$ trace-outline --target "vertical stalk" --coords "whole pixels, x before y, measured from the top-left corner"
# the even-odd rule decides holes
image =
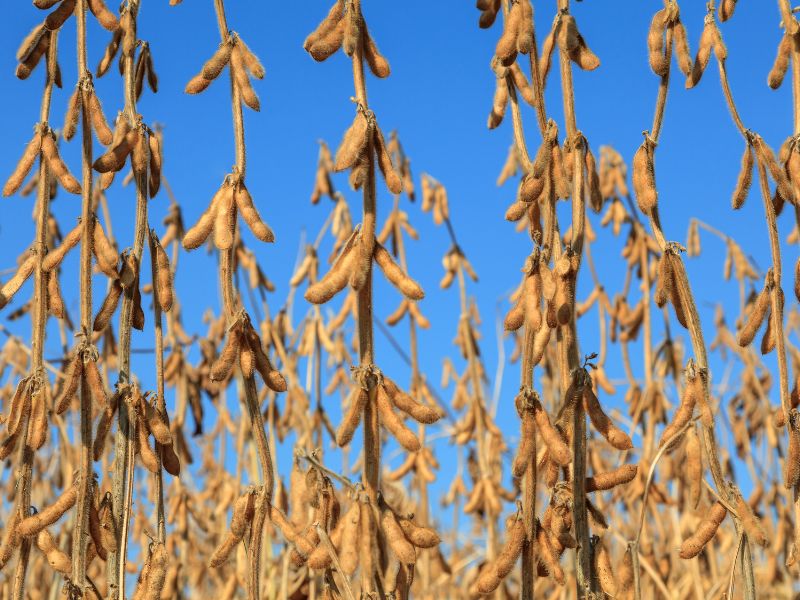
[[[34,291],[31,307],[33,321],[31,351],[31,384],[35,387],[47,385],[43,361],[43,354],[47,316],[47,276],[42,269],[42,263],[47,252],[48,224],[50,193],[48,163],[40,153],[39,157],[36,214],[36,228],[34,248],[36,255],[36,265],[34,271]],[[26,517],[30,513],[32,473],[34,453],[27,443],[31,419],[27,418],[21,426],[24,432],[20,447],[21,458],[19,472],[17,498],[14,509]],[[44,89],[41,103],[39,123],[38,127],[43,130],[48,124],[53,86],[57,62],[57,31],[50,32],[50,42],[48,50]],[[14,577],[13,600],[22,600],[24,596],[25,580],[32,540],[24,539],[21,544]]]
[[[257,498],[255,514],[251,525],[250,544],[248,551],[248,567],[246,586],[249,600],[258,600],[260,596],[260,564],[264,529],[274,486],[274,477],[270,447],[267,439],[254,376],[245,377],[240,371],[237,377],[237,385],[243,393],[251,422],[251,429],[256,445],[261,471],[262,485]],[[234,247],[228,250],[220,252],[219,268],[220,280],[224,311],[229,324],[234,322],[239,305],[233,284],[234,262]],[[231,71],[230,79],[236,160],[236,173],[243,178],[246,171],[246,152],[242,104],[239,90]],[[221,38],[224,43],[230,35],[224,10],[224,0],[215,0],[214,4]]]
[[[162,319],[162,310],[155,287],[157,276],[157,267],[155,234],[151,230],[149,238],[149,249],[151,261],[153,292],[152,296],[155,334],[156,389],[156,409],[161,415],[166,415],[164,370],[164,345]],[[154,476],[157,526],[157,539],[162,544],[166,542],[166,526],[165,522],[162,459],[163,452],[160,444],[156,444],[156,451],[158,466],[157,472]]]
[[[582,400],[578,397],[574,403],[573,459],[572,471],[573,519],[577,544],[576,553],[576,581],[578,598],[582,598],[588,594],[592,584],[590,555],[591,551],[585,489],[586,469],[586,418]],[[579,267],[582,253],[585,222],[585,202],[583,186],[584,141],[577,127],[574,102],[574,91],[570,58],[563,50],[559,50],[560,65],[567,140],[574,145],[573,151],[574,161],[572,199],[572,250],[577,254]],[[575,313],[569,323],[560,328],[562,349],[562,367],[571,375],[580,367]],[[559,0],[560,9],[564,14],[569,11],[569,0]],[[578,268],[576,269],[575,284],[577,289]],[[562,382],[567,374],[562,372]]]
[[[78,0],[75,9],[77,32],[78,84],[81,95],[82,179],[81,189],[82,193],[81,221],[82,229],[80,256],[80,317],[82,340],[79,350],[83,355],[83,360],[95,360],[86,353],[91,342],[92,320],[92,253],[94,220],[92,209],[92,138],[90,114],[87,99],[91,89],[91,73],[87,67],[86,30],[86,0]],[[73,535],[72,558],[72,584],[83,594],[86,589],[86,536],[89,505],[91,501],[92,459],[91,453],[92,439],[92,396],[86,380],[82,377],[80,389],[80,413],[79,490],[75,508],[75,529]]]
[[[113,512],[118,534],[118,553],[110,553],[107,567],[110,581],[117,581],[118,588],[112,592],[112,599],[125,600],[125,566],[127,559],[127,533],[131,507],[132,490],[127,489],[132,477],[135,454],[131,451],[134,425],[129,413],[130,408],[125,400],[118,405],[118,427],[115,438],[115,466],[113,482]],[[124,291],[120,311],[119,340],[119,375],[118,384],[129,384],[131,380],[131,349],[132,321],[134,306],[134,286],[139,286],[138,273],[136,283]],[[147,168],[134,175],[136,190],[136,205],[133,246],[131,253],[140,269],[147,227]],[[125,99],[124,116],[133,128],[140,126],[135,97],[134,49],[129,54],[124,54],[124,95]],[[129,0],[125,8],[131,15],[130,21],[135,33],[139,4],[138,0]],[[120,51],[125,52],[125,44]]]

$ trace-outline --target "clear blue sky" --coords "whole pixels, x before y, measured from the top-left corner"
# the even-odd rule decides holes
[[[492,132],[485,127],[495,81],[488,66],[500,29],[479,30],[473,1],[380,2],[365,0],[364,10],[372,35],[393,66],[388,80],[368,79],[369,99],[384,130],[398,129],[419,187],[419,174],[429,172],[448,188],[453,223],[460,242],[482,279],[473,288],[484,318],[484,354],[490,374],[495,368],[494,309],[499,298],[517,284],[521,264],[531,245],[502,218],[516,187],[510,183],[499,189],[494,185],[512,138],[508,121]],[[283,304],[302,231],[313,237],[328,214],[329,203],[309,205],[319,138],[335,145],[352,118],[350,61],[341,53],[318,65],[302,49],[302,41],[327,11],[330,3],[312,0],[305,2],[228,1],[228,21],[266,65],[267,77],[255,85],[263,106],[260,115],[245,109],[249,187],[262,214],[276,232],[277,244],[266,245],[250,240],[278,292],[270,297],[273,309]],[[186,96],[182,89],[219,43],[211,0],[190,0],[171,8],[165,0],[142,0],[138,35],[150,43],[161,86],[157,95],[145,92],[139,108],[146,122],[165,124],[165,173],[181,203],[186,224],[193,223],[234,161],[228,85],[221,79],[200,96]],[[698,218],[735,237],[761,268],[768,264],[768,247],[761,200],[754,194],[738,214],[729,208],[743,144],[728,115],[713,62],[697,88],[687,92],[676,69],[657,157],[657,171],[664,228],[669,238],[684,241],[690,216]],[[650,19],[662,2],[585,0],[572,6],[582,33],[603,64],[596,72],[575,74],[577,119],[596,154],[600,145],[611,144],[629,161],[651,123],[658,81],[648,68],[645,41]],[[740,2],[733,19],[721,27],[730,52],[728,63],[732,89],[745,124],[777,148],[792,129],[790,88],[771,91],[765,83],[781,33],[776,2]],[[42,70],[23,83],[14,77],[16,44],[45,13],[21,1],[0,20],[0,78],[3,142],[0,146],[0,173],[4,179],[17,161],[38,117]],[[409,211],[422,239],[409,247],[412,273],[428,291],[421,308],[435,326],[422,334],[421,361],[430,381],[438,381],[443,356],[454,356],[457,294],[438,290],[442,256],[450,242],[415,205]],[[703,260],[689,260],[689,272],[710,341],[713,303],[724,302],[730,324],[737,316],[737,288],[722,280],[723,245],[703,233]],[[177,285],[187,331],[204,332],[200,313],[217,299],[216,262],[201,251],[182,255]],[[17,254],[33,239],[32,199],[4,198],[0,227],[0,269],[12,267]],[[65,89],[54,93],[52,123],[59,125],[75,78],[74,21],[68,22],[59,42]],[[620,241],[603,229],[593,253],[610,291],[622,285]],[[124,246],[131,242],[134,190],[115,184],[109,192],[114,232]],[[519,378],[516,370],[507,368],[499,422],[512,437],[518,430],[511,400]],[[122,83],[114,68],[96,84],[108,117],[121,106]],[[693,52],[701,31],[705,2],[683,2],[683,15]],[[89,63],[96,66],[111,35],[89,19]],[[54,209],[65,230],[79,212],[79,199],[60,191]],[[77,318],[76,256],[65,263],[64,295],[72,315]],[[407,371],[378,333],[380,367],[404,381]],[[564,129],[557,72],[547,87],[547,111]],[[555,2],[534,2],[540,44],[555,13]],[[596,318],[581,322],[582,351],[597,349]],[[382,284],[375,314],[385,317],[400,299]],[[151,204],[151,223],[159,225],[168,202],[163,192]],[[63,151],[73,172],[79,172],[78,146],[74,141]],[[524,108],[529,145],[538,145],[533,112]],[[135,370],[146,385],[153,380],[149,359],[140,359]],[[610,347],[610,377],[622,378],[617,347]],[[384,217],[391,207],[389,194],[380,186],[379,211]],[[151,347],[150,333],[134,336],[134,347]],[[339,182],[357,214],[360,199]],[[28,319],[10,325],[27,337]],[[586,295],[588,273],[582,272],[579,298]],[[786,215],[779,221],[783,239],[791,227]],[[784,253],[787,266],[797,257],[795,248]]]

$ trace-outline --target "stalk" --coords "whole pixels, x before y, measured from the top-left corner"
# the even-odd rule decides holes
[[[35,240],[36,264],[34,271],[34,292],[31,306],[33,325],[32,329],[31,358],[32,385],[39,386],[47,384],[43,355],[47,317],[47,276],[42,269],[42,262],[47,252],[49,205],[50,198],[49,171],[46,160],[39,154]],[[34,453],[27,443],[30,424],[30,419],[22,425],[24,433],[20,446],[20,461],[17,499],[13,510],[26,517],[30,513],[32,473]],[[54,79],[57,61],[57,41],[58,31],[53,31],[51,35],[47,58],[45,81],[40,111],[39,127],[44,127],[48,124]],[[26,539],[21,542],[19,555],[14,576],[13,600],[22,600],[24,596],[25,580],[32,541]]]
[[[245,377],[239,369],[237,384],[242,392],[250,418],[252,434],[255,440],[261,471],[262,484],[257,497],[255,514],[251,525],[250,542],[248,549],[248,567],[246,584],[248,599],[253,600],[260,598],[260,566],[264,529],[274,486],[274,477],[270,446],[267,439],[254,376]],[[235,321],[237,312],[240,307],[233,283],[234,265],[234,247],[228,250],[220,252],[219,272],[224,311],[229,325]],[[246,150],[241,96],[231,71],[230,79],[236,160],[235,168],[240,177],[244,177],[246,170]],[[221,38],[224,43],[230,35],[226,19],[223,0],[215,0],[214,4]]]
[[[121,401],[118,408],[118,427],[115,437],[115,465],[113,481],[113,512],[118,534],[118,553],[110,553],[107,568],[109,581],[116,581],[117,589],[113,592],[115,600],[123,600],[125,596],[125,567],[127,560],[127,533],[131,510],[132,490],[128,489],[128,481],[132,481],[135,454],[132,450],[132,441],[135,433],[127,402]],[[119,334],[119,368],[118,385],[131,384],[131,351],[132,321],[134,306],[134,289],[138,282],[125,290],[121,300]],[[136,206],[132,255],[140,266],[147,229],[147,188],[148,168],[134,175],[136,190]],[[139,116],[136,108],[134,50],[126,55],[124,45],[121,49],[124,59],[124,92],[125,102],[124,113],[132,127],[138,126]],[[139,4],[138,0],[130,0],[125,8],[130,13],[132,26],[135,33]]]
[[[92,161],[93,143],[88,103],[81,101],[82,168],[81,207],[82,231],[80,255],[80,328],[83,338],[79,352],[83,353],[83,360],[94,360],[94,356],[88,356],[86,351],[90,349],[92,324],[92,253],[94,220],[92,209]],[[79,489],[75,510],[75,528],[73,534],[72,557],[72,583],[83,595],[86,590],[86,536],[92,479],[92,396],[86,380],[82,378],[80,389],[80,418]],[[91,74],[87,66],[86,29],[86,0],[77,0],[75,14],[77,29],[78,84],[85,99],[91,88]]]

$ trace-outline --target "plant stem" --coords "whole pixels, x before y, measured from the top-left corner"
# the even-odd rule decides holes
[[[36,229],[34,247],[36,254],[36,265],[34,271],[34,292],[31,305],[32,317],[31,365],[32,383],[34,390],[47,384],[43,355],[47,317],[47,276],[42,269],[42,263],[47,252],[48,227],[50,192],[48,163],[40,153],[38,169],[36,216]],[[17,486],[17,499],[13,510],[20,513],[23,517],[30,513],[32,473],[34,454],[27,442],[29,434],[30,418],[26,417],[21,426],[24,433],[20,443],[21,459],[19,463]],[[53,31],[50,35],[44,87],[38,128],[43,130],[48,123],[54,79],[57,62],[57,31]],[[22,600],[24,596],[25,579],[32,541],[25,539],[21,544],[14,577],[13,600]]]
[[[118,413],[118,427],[115,438],[115,465],[113,483],[113,512],[118,534],[118,552],[110,554],[107,566],[110,581],[117,581],[118,589],[112,593],[112,599],[125,600],[125,567],[127,560],[127,532],[131,509],[132,490],[127,489],[134,467],[135,453],[131,451],[135,425],[130,417],[128,402],[119,402]],[[131,343],[135,288],[139,285],[138,274],[135,284],[124,291],[120,311],[119,340],[119,372],[118,385],[131,383]],[[132,253],[140,272],[141,262],[147,230],[147,191],[148,169],[146,168],[134,175],[136,190],[136,207]],[[123,46],[125,115],[131,127],[140,127],[140,119],[136,109],[134,48],[127,55]],[[136,37],[136,23],[139,6],[139,0],[129,0],[124,10],[129,11],[133,30]],[[140,131],[140,135],[146,135],[145,131]],[[149,165],[149,160],[144,162]]]
[[[257,496],[255,513],[251,526],[248,553],[248,568],[246,586],[249,600],[258,600],[260,596],[260,568],[264,529],[274,486],[274,477],[270,446],[267,439],[254,376],[247,377],[239,370],[237,384],[242,390],[251,423],[251,429],[256,445],[261,470],[262,486]],[[224,311],[229,325],[235,321],[239,303],[233,285],[234,263],[234,246],[228,250],[220,252],[219,269]],[[244,178],[246,171],[246,152],[242,103],[239,91],[231,71],[230,79],[236,158],[236,171],[239,177]],[[223,0],[215,0],[214,4],[221,38],[223,44],[230,35],[225,14]]]
[[[95,360],[83,352],[91,342],[92,320],[92,254],[94,219],[92,208],[92,141],[91,120],[87,100],[91,90],[91,75],[87,67],[86,28],[86,0],[78,0],[74,9],[77,29],[78,93],[82,95],[81,108],[82,168],[82,190],[81,219],[82,231],[80,253],[80,317],[82,340],[78,352],[82,354],[82,360]],[[92,396],[86,378],[82,378],[80,388],[80,413],[79,490],[75,508],[75,526],[72,550],[72,583],[83,594],[86,589],[86,538],[89,505],[91,501],[92,471]]]

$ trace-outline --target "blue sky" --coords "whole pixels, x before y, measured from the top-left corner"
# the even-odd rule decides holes
[[[474,2],[380,2],[364,0],[364,12],[374,38],[393,67],[390,79],[368,79],[369,101],[385,131],[397,128],[419,187],[419,174],[430,173],[448,188],[453,223],[460,242],[482,279],[469,290],[477,298],[484,320],[484,354],[490,374],[496,367],[495,319],[497,302],[517,284],[521,263],[530,248],[529,241],[502,218],[516,186],[496,187],[495,181],[512,139],[509,122],[492,132],[485,127],[495,81],[488,67],[500,29],[479,30]],[[350,61],[341,53],[318,65],[302,49],[302,41],[329,9],[327,1],[302,2],[227,2],[228,21],[266,65],[266,79],[255,84],[263,106],[260,114],[245,109],[249,188],[261,212],[277,234],[274,246],[248,240],[278,291],[269,298],[272,309],[282,306],[302,235],[314,237],[330,209],[327,201],[311,207],[309,200],[316,164],[318,138],[335,145],[353,117]],[[193,223],[234,161],[228,84],[221,79],[199,96],[185,96],[183,87],[215,49],[219,41],[212,1],[188,0],[174,8],[164,0],[144,0],[140,13],[139,36],[150,43],[160,82],[159,94],[145,93],[139,107],[146,122],[165,125],[164,171],[181,203],[186,224]],[[657,156],[661,213],[667,238],[684,241],[690,217],[696,217],[734,237],[763,269],[769,262],[769,250],[761,200],[755,193],[737,214],[729,206],[743,145],[728,115],[713,62],[698,87],[687,92],[676,68]],[[594,150],[609,143],[629,162],[652,118],[658,80],[648,68],[645,40],[650,19],[662,2],[585,0],[572,6],[581,32],[602,63],[598,71],[575,73],[577,123]],[[790,85],[773,92],[765,83],[781,33],[776,3],[740,2],[733,19],[721,26],[729,51],[728,66],[733,93],[744,122],[776,148],[792,130]],[[420,362],[430,381],[438,381],[443,357],[457,355],[452,343],[456,325],[458,295],[437,289],[449,237],[415,206],[407,207],[422,239],[409,245],[411,272],[428,292],[421,308],[435,326],[421,334]],[[42,75],[40,69],[24,83],[14,78],[16,44],[44,15],[28,3],[20,3],[0,21],[0,113],[3,117],[0,172],[4,178],[13,168],[38,117]],[[714,303],[723,302],[731,324],[738,314],[736,284],[722,281],[723,244],[703,233],[703,258],[688,261],[689,273],[710,342]],[[186,330],[203,333],[202,312],[217,301],[216,261],[200,250],[181,256],[177,284]],[[31,198],[4,198],[0,228],[0,269],[11,268],[17,255],[32,239]],[[592,253],[609,290],[622,287],[621,241],[596,225],[600,238]],[[52,123],[59,124],[75,79],[74,22],[69,21],[58,43],[65,89],[54,92]],[[109,192],[114,232],[124,247],[131,241],[135,193],[115,183]],[[511,401],[519,379],[517,369],[507,368],[498,420],[511,437],[519,430]],[[95,85],[108,117],[122,104],[122,83],[114,68]],[[401,361],[377,331],[379,366],[403,382],[408,374]],[[683,19],[695,50],[705,12],[704,2],[684,2]],[[77,317],[77,256],[65,262],[64,295],[73,317]],[[79,199],[60,191],[54,209],[65,230],[79,213]],[[89,18],[89,65],[96,66],[110,37]],[[558,74],[549,79],[546,96],[548,112],[564,129]],[[555,2],[534,2],[540,44],[554,16]],[[579,326],[582,351],[597,350],[596,318],[588,317]],[[400,299],[381,282],[375,315],[386,316]],[[529,146],[539,144],[533,111],[523,108]],[[163,192],[151,204],[151,223],[159,224],[168,202]],[[74,141],[62,151],[73,172],[80,172],[78,146]],[[622,378],[618,348],[611,346],[608,368],[612,379]],[[150,359],[138,358],[135,371],[142,381],[152,386]],[[380,186],[379,213],[385,216],[392,206],[389,194]],[[361,199],[338,180],[356,215]],[[134,334],[134,347],[152,347],[150,333]],[[779,222],[783,240],[792,226],[786,212]],[[27,319],[9,325],[27,338]],[[578,297],[587,295],[588,272],[583,271]],[[794,264],[796,249],[784,250],[785,265]],[[57,336],[51,335],[53,356],[57,355]],[[604,403],[619,406],[620,393]],[[712,362],[712,369],[719,378],[723,368]],[[281,449],[283,466],[290,452]]]

